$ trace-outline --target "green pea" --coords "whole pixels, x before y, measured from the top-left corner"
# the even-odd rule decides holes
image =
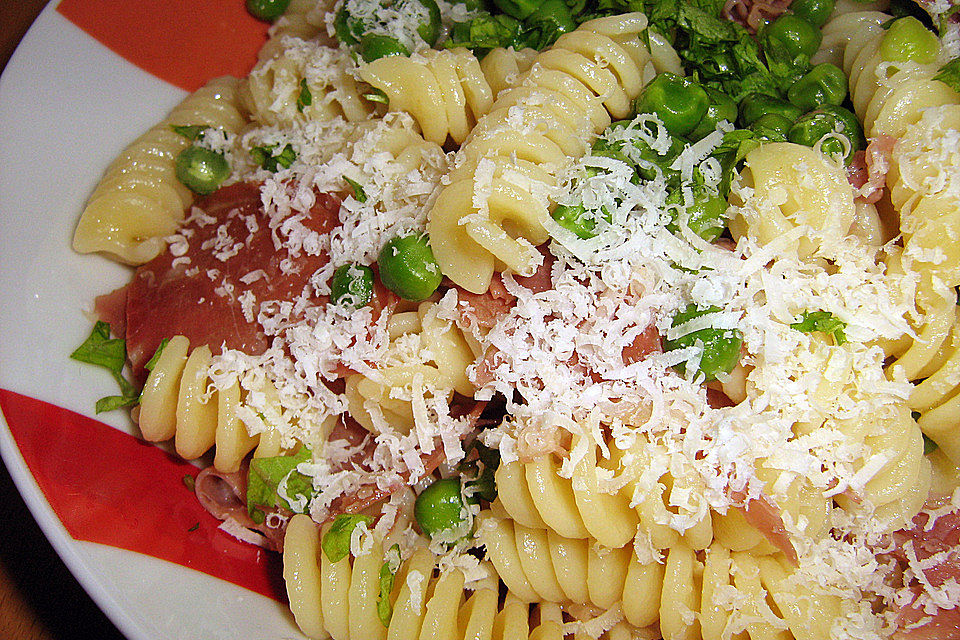
[[[790,128],[794,122],[779,114],[773,113],[769,113],[762,116],[753,123],[750,128],[760,139],[773,142],[785,142]]]
[[[773,113],[783,116],[792,122],[802,115],[803,110],[787,101],[762,93],[751,93],[742,99],[739,106],[740,122],[741,126],[748,127],[758,120],[763,115]]]
[[[229,177],[231,170],[229,165],[223,154],[204,147],[193,145],[179,153],[175,161],[175,173],[179,181],[196,193],[202,195],[213,193]]]
[[[634,109],[638,113],[655,113],[670,133],[676,136],[686,136],[697,126],[706,114],[709,104],[709,98],[705,90],[698,84],[686,78],[668,72],[664,72],[656,76],[643,90],[636,100]]]
[[[704,88],[710,101],[706,113],[700,122],[688,136],[693,140],[699,140],[714,131],[719,123],[724,120],[735,124],[738,114],[737,104],[729,96],[721,91],[711,88]]]
[[[766,54],[791,61],[799,56],[811,57],[818,49],[822,39],[819,29],[801,16],[793,14],[784,14],[764,27],[761,31],[760,37]]]
[[[673,340],[664,340],[664,349],[668,351],[695,346],[698,343],[702,344],[703,351],[698,370],[704,377],[704,381],[712,381],[721,373],[730,373],[739,361],[743,338],[742,333],[735,329],[717,329],[708,327],[690,333]],[[672,326],[677,327],[694,318],[721,311],[719,307],[708,307],[700,310],[695,304],[691,304],[673,318]],[[675,366],[681,374],[685,374],[685,362]]]
[[[558,205],[551,214],[554,220],[564,228],[572,232],[582,239],[589,239],[595,237],[597,234],[596,228],[598,223],[596,216],[596,212],[591,211],[587,211],[583,204],[577,205]],[[610,220],[610,215],[604,212],[604,219]]]
[[[939,49],[939,42],[936,36],[925,27],[916,17],[907,16],[895,20],[885,32],[880,47],[880,53],[883,60],[891,62],[900,62],[911,61],[920,64],[930,64],[936,60]]]
[[[835,0],[793,0],[790,5],[790,10],[795,14],[803,18],[816,27],[822,27],[830,17],[835,5]]]
[[[843,70],[830,63],[820,63],[796,82],[788,89],[787,96],[790,102],[805,112],[809,111],[825,104],[836,105],[842,104],[847,95],[847,78]]]
[[[404,299],[412,301],[421,301],[430,297],[439,286],[442,280],[442,274],[429,245],[427,237],[423,235],[409,235],[395,237],[384,245],[378,257],[379,272],[381,280],[386,287]]]
[[[650,146],[645,139],[638,136],[612,142],[599,137],[594,143],[591,151],[591,155],[610,157],[624,162],[633,167],[637,175],[644,180],[653,180],[658,174],[657,168],[667,179],[668,183],[678,182],[680,172],[668,168],[683,150],[685,145],[682,139],[671,135],[671,144],[666,153],[661,154]],[[625,120],[613,123],[609,129],[622,128],[628,126],[631,121]]]
[[[373,270],[368,266],[352,264],[346,264],[337,268],[331,281],[331,288],[330,301],[335,304],[344,304],[357,309],[366,306],[372,298],[374,282]]]
[[[460,479],[452,477],[435,481],[417,496],[414,507],[414,516],[422,532],[431,538],[445,532],[464,535],[468,534],[469,520],[466,509],[461,497]]]
[[[367,34],[360,39],[359,48],[360,54],[364,61],[369,62],[384,57],[396,55],[409,56],[411,52],[398,40],[390,36],[375,34]]]
[[[290,3],[290,0],[247,0],[246,3],[247,10],[256,18],[264,21],[271,22],[280,17],[286,10]]]
[[[726,200],[717,193],[702,187],[695,187],[693,191],[693,203],[684,210],[675,206],[669,209],[673,219],[665,226],[672,233],[679,235],[680,229],[681,217],[685,217],[686,225],[692,232],[709,242],[716,240],[722,233],[725,227]],[[676,189],[667,196],[666,205],[682,205],[684,201],[682,189]]]
[[[843,158],[848,164],[856,151],[864,148],[866,143],[862,128],[856,116],[845,108],[833,105],[825,105],[804,115],[793,124],[788,132],[787,138],[791,142],[807,146],[813,147],[826,135],[832,133],[838,133],[846,137],[850,144],[849,152]],[[835,138],[827,138],[821,145],[821,150],[828,155],[843,155],[845,150],[841,141]]]

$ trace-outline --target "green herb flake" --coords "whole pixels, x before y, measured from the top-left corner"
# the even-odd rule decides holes
[[[70,355],[72,359],[104,368],[109,371],[120,387],[121,394],[116,396],[109,396],[99,399],[95,405],[96,414],[116,409],[138,403],[139,394],[133,384],[124,377],[122,372],[126,361],[125,341],[118,338],[110,338],[110,324],[98,320],[89,337]]]
[[[960,92],[960,58],[955,58],[944,65],[934,77],[934,79],[944,83],[956,91]]]
[[[368,101],[389,105],[389,99],[386,93],[381,90],[373,88],[362,96]]]
[[[361,523],[367,526],[373,523],[373,517],[357,514],[340,514],[334,521],[330,528],[323,536],[321,540],[321,547],[328,560],[334,563],[338,562],[349,555],[351,546],[351,540],[353,532]]]
[[[278,154],[277,149],[280,145],[270,145],[256,146],[251,149],[250,153],[253,160],[264,169],[271,172],[276,172],[281,168],[289,168],[293,164],[297,157],[296,153],[293,148],[292,144],[288,143],[283,148]]]
[[[311,461],[311,452],[303,446],[296,454],[262,458],[254,458],[249,465],[247,495],[247,503],[248,513],[256,520],[258,512],[263,517],[262,507],[270,508],[283,507],[299,513],[305,512],[315,492],[310,478],[296,471],[298,464]],[[305,503],[304,508],[296,508],[278,494],[278,487],[285,482],[285,494],[295,501]]]
[[[189,474],[185,474],[182,479],[184,486],[191,491],[195,491],[196,482],[194,476]]]
[[[306,77],[300,81],[300,91],[297,100],[297,108],[298,112],[302,113],[306,107],[311,106],[313,102],[312,98],[312,94],[307,83]]]
[[[808,333],[815,332],[820,332],[831,335],[836,345],[841,345],[847,342],[844,331],[846,323],[835,317],[831,312],[825,311],[803,312],[799,322],[791,324],[790,327],[799,331]]]
[[[390,595],[393,589],[395,581],[395,577],[400,565],[400,550],[398,544],[394,544],[387,553],[385,561],[380,569],[379,578],[380,592],[378,597],[377,608],[378,616],[383,626],[388,628],[392,617],[393,609],[390,599]]]
[[[172,131],[192,142],[196,141],[202,137],[206,129],[210,128],[206,125],[169,125]]]
[[[160,344],[155,352],[148,362],[144,365],[146,369],[152,371],[161,357],[162,352],[169,342],[169,338],[163,338]]]
[[[923,454],[928,455],[934,452],[939,449],[939,445],[934,441],[924,434],[922,434],[923,442]]]
[[[357,201],[361,203],[365,203],[367,201],[367,197],[363,188],[361,184],[355,181],[348,177],[344,176],[344,180],[350,185],[354,192],[354,196]]]
[[[200,523],[198,522],[193,525],[193,526],[186,530],[189,532],[192,532],[198,530],[200,525]]]

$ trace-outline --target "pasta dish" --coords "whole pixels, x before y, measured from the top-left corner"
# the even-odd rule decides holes
[[[283,575],[295,624],[309,638],[797,639],[960,638],[960,166],[960,15],[949,4],[845,0],[494,0],[249,0],[248,9],[273,27],[249,76],[212,78],[119,154],[91,195],[75,229],[73,249],[132,265],[129,285],[96,299],[97,326],[72,357],[110,368],[121,391],[98,402],[97,412],[127,407],[146,441],[172,442],[178,456],[204,465],[195,482],[196,496],[233,537],[282,553]]]

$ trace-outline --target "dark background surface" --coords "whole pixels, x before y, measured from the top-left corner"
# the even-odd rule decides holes
[[[49,544],[19,494],[6,468],[0,462],[0,640],[73,640],[87,637],[102,640],[123,640],[122,636],[84,591]],[[0,0],[0,69],[4,68],[27,29],[46,4],[48,0]]]

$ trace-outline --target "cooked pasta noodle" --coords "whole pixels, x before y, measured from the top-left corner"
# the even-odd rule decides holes
[[[610,118],[624,118],[630,113],[631,103],[643,86],[642,71],[650,56],[637,36],[647,26],[643,14],[630,14],[593,20],[560,37],[552,48],[538,55],[532,67],[515,88],[499,93],[490,111],[477,124],[457,155],[460,164],[428,213],[428,233],[443,274],[465,289],[479,294],[486,291],[498,263],[522,275],[530,275],[540,259],[535,247],[548,239],[543,220],[549,215],[549,201],[546,194],[555,182],[555,173],[573,158],[583,155],[590,141],[610,124]]]
[[[177,454],[188,461],[198,458],[214,447],[214,466],[218,471],[233,472],[238,470],[243,459],[252,450],[255,457],[269,457],[279,455],[284,451],[278,430],[270,430],[251,435],[241,418],[241,409],[247,401],[248,392],[236,380],[220,389],[214,389],[208,374],[212,354],[210,348],[205,345],[190,349],[189,339],[175,335],[163,348],[144,385],[138,415],[138,422],[142,434],[147,441],[162,442],[173,439]],[[278,417],[282,409],[274,387],[268,383],[260,392],[267,397],[256,410],[270,418]]]
[[[448,401],[455,391],[466,396],[472,396],[475,388],[467,378],[466,369],[476,357],[460,330],[450,322],[438,318],[435,305],[424,301],[416,311],[395,314],[389,321],[391,344],[375,371],[367,376],[355,373],[346,379],[346,395],[351,416],[371,432],[378,433],[386,429],[406,434],[414,428],[418,419],[416,406],[426,397],[440,397]]]
[[[839,612],[839,599],[802,593],[788,580],[794,569],[783,556],[755,557],[747,553],[733,552],[716,543],[700,554],[681,541],[666,551],[664,562],[642,563],[630,549],[603,549],[582,540],[568,539],[550,531],[539,531],[493,515],[481,514],[479,536],[499,576],[511,593],[528,602],[586,603],[604,608],[619,607],[628,622],[638,627],[657,625],[664,639],[686,638],[712,640],[746,631],[746,637],[766,640],[776,632],[786,631],[785,638],[828,638],[830,623]],[[733,584],[738,594],[736,602],[727,600]]]
[[[390,109],[409,112],[419,124],[425,139],[443,146],[449,136],[457,144],[462,143],[479,118],[486,114],[493,102],[493,94],[476,57],[468,49],[428,50],[410,57],[392,56],[381,58],[360,67],[358,74],[365,82],[387,94]]]
[[[246,124],[246,114],[237,100],[237,79],[225,77],[213,80],[187,97],[159,123],[128,146],[108,168],[90,197],[77,225],[73,240],[73,249],[81,253],[102,252],[112,258],[128,264],[143,264],[159,254],[165,246],[163,238],[177,229],[193,199],[193,194],[176,178],[174,166],[176,155],[190,145],[190,141],[172,130],[171,125],[205,125],[234,135]]]

